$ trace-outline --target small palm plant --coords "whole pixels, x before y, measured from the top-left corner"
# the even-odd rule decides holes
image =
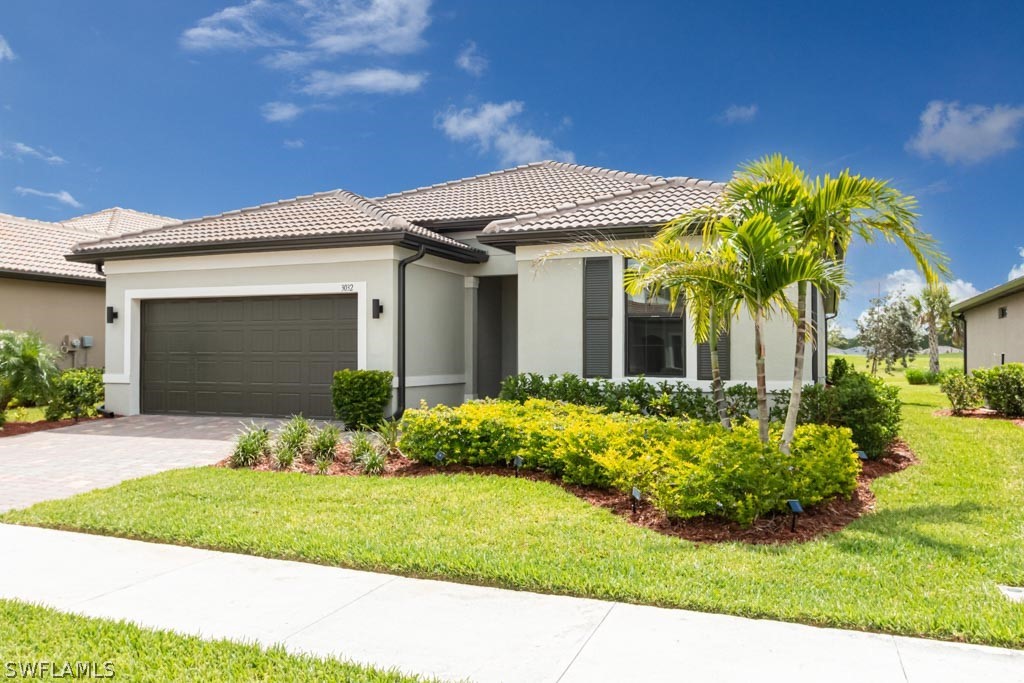
[[[350,444],[353,462],[366,474],[375,476],[384,473],[387,461],[387,455],[370,433],[363,431],[353,433]]]
[[[38,333],[3,330],[0,334],[0,410],[6,407],[14,397],[24,404],[44,404],[51,394],[53,382],[60,372],[57,366],[58,355],[55,349],[44,342]]]

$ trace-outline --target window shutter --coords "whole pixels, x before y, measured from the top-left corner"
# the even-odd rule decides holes
[[[731,379],[731,371],[730,334],[722,333],[718,340],[718,354],[721,379],[726,382]],[[712,380],[710,348],[709,342],[699,343],[697,350],[698,372],[697,380]]]
[[[611,377],[612,258],[588,258],[583,260],[584,266],[583,309],[584,320],[583,341],[583,376],[588,377]]]

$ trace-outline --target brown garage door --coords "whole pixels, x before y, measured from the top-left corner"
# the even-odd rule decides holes
[[[357,319],[355,295],[154,300],[142,304],[142,411],[148,413],[257,416],[285,416],[301,413],[308,417],[328,418],[332,416],[330,383],[334,370],[357,367]]]

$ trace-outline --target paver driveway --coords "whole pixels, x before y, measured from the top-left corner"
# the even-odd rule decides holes
[[[122,481],[171,469],[215,463],[228,455],[233,437],[241,428],[240,418],[147,415],[91,421],[70,427],[0,438],[0,512],[29,505],[46,500],[68,497],[91,489],[110,486]]]

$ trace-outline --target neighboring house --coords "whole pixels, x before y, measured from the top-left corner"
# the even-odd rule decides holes
[[[968,299],[955,303],[952,307],[954,316],[964,321],[964,367],[966,371],[1014,362],[1024,362],[1024,276],[1010,281]]]
[[[662,302],[624,295],[622,257],[563,252],[535,268],[537,255],[592,239],[633,240],[648,238],[678,213],[712,201],[722,186],[708,181],[650,176],[556,162],[541,162],[371,199],[338,189],[77,245],[69,259],[78,263],[102,264],[107,278],[107,305],[119,316],[108,327],[106,366],[107,406],[117,412],[331,416],[331,372],[344,367],[394,370],[396,406],[416,406],[419,401],[457,403],[472,397],[497,395],[501,378],[516,372],[571,373],[617,380],[637,375],[709,386],[710,362],[706,345],[698,348],[684,310],[670,315]],[[730,381],[754,381],[752,324],[740,318],[722,344],[723,370]],[[789,387],[795,331],[791,322],[775,319],[767,327],[770,387]],[[806,380],[824,379],[824,350],[810,344]],[[824,330],[825,298],[815,295],[808,308],[816,329]]]
[[[67,261],[64,256],[79,242],[162,225],[174,219],[117,208],[113,208],[58,223],[47,222],[0,214],[0,329],[40,332],[44,340],[62,352],[61,366],[102,366],[104,362],[105,308],[104,278],[93,265]]]

